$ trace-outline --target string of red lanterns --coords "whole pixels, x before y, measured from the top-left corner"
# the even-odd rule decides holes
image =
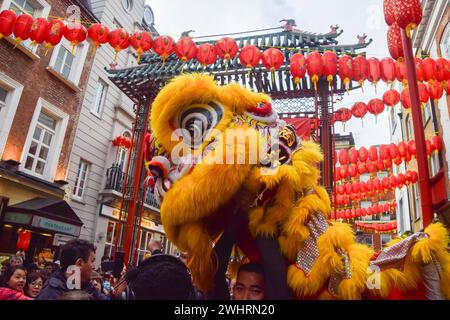
[[[379,203],[368,207],[351,207],[345,208],[331,212],[331,219],[334,220],[344,219],[347,220],[357,220],[361,218],[370,217],[376,217],[386,215],[395,215],[396,211],[396,204],[395,200],[391,202],[386,202],[383,204]]]
[[[397,232],[398,226],[396,221],[389,222],[383,223],[369,223],[358,221],[357,220],[356,225],[357,229],[365,233],[386,234],[398,233]]]
[[[42,44],[48,49],[60,43],[64,36],[74,47],[80,43],[87,40],[92,43],[94,53],[100,45],[108,44],[114,49],[116,58],[118,53],[131,46],[136,50],[138,62],[143,54],[152,50],[161,57],[163,62],[173,53],[181,60],[185,62],[196,58],[204,67],[216,63],[218,58],[224,59],[226,65],[239,54],[239,61],[244,68],[254,68],[261,63],[269,70],[273,72],[281,67],[284,63],[285,57],[281,50],[276,48],[270,48],[262,52],[255,46],[247,45],[239,50],[235,40],[226,36],[213,44],[205,43],[198,46],[190,37],[183,37],[176,41],[168,36],[159,36],[153,39],[149,32],[137,31],[131,34],[122,29],[110,30],[105,25],[98,23],[93,24],[87,29],[79,22],[65,24],[62,20],[56,19],[34,18],[28,14],[22,14],[18,16],[11,10],[2,10],[0,14],[0,38],[14,35],[16,44],[24,40],[31,39],[35,45]],[[406,77],[405,68],[400,60],[396,62],[391,58],[385,58],[381,60],[374,58],[367,59],[363,56],[352,57],[348,55],[344,55],[338,58],[335,52],[327,51],[322,54],[318,52],[311,52],[306,57],[300,53],[293,55],[290,60],[291,72],[296,85],[308,74],[316,90],[318,81],[322,76],[326,77],[331,86],[333,80],[337,75],[348,89],[351,81],[356,81],[362,86],[366,80],[375,85],[381,80],[391,85],[395,80],[404,81]],[[450,78],[450,62],[444,58],[435,59],[428,58],[423,60],[416,59],[416,65],[419,70],[419,80],[429,82],[428,88],[431,98],[442,96],[444,90],[449,93],[450,89],[448,85]],[[377,107],[381,108],[379,101],[374,101],[372,110],[377,114]]]

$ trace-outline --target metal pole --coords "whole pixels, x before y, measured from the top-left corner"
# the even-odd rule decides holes
[[[421,196],[421,204],[423,220],[423,227],[425,228],[432,223],[433,215],[431,189],[429,181],[429,171],[426,148],[424,129],[417,80],[416,71],[411,39],[407,37],[405,29],[401,29],[401,34],[404,52],[405,63],[407,67],[408,85],[411,102],[411,109],[417,153],[416,159],[417,159],[420,192]]]

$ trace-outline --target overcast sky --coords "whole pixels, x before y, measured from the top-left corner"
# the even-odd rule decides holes
[[[341,44],[352,44],[357,42],[356,35],[365,33],[375,41],[366,49],[368,57],[376,57],[380,59],[389,55],[386,42],[387,27],[384,21],[382,6],[383,0],[347,0],[343,1],[327,0],[308,1],[304,0],[195,0],[191,1],[181,0],[146,0],[152,8],[155,16],[155,26],[159,33],[169,35],[178,38],[183,31],[190,30],[195,30],[192,36],[201,36],[254,30],[281,26],[279,20],[286,18],[295,19],[299,29],[319,33],[327,33],[330,29],[330,25],[338,24],[345,32],[338,39]],[[363,129],[360,119],[352,119],[346,126],[346,133],[353,132],[357,147],[375,145],[389,142],[389,132],[388,113],[384,111],[375,124],[375,118],[371,115],[365,116]],[[376,97],[381,98],[386,89],[385,83],[380,82],[378,86],[378,94],[376,95],[371,85],[366,83],[364,95],[360,90],[354,91],[335,107],[335,109],[345,106],[350,108],[357,101],[367,102],[371,99]],[[337,132],[343,133],[343,126],[339,122],[336,126]]]

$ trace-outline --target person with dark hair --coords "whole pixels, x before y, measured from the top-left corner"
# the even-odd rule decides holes
[[[60,262],[61,269],[53,273],[49,279],[44,285],[43,289],[36,298],[38,300],[57,300],[65,293],[72,289],[95,290],[90,286],[91,274],[94,268],[95,256],[95,247],[90,242],[83,240],[78,239],[67,242],[61,249]]]
[[[15,255],[16,256],[11,256],[9,260],[9,265],[12,267],[19,266],[23,266],[23,262],[24,262],[23,258],[21,256]]]
[[[254,263],[249,263],[241,266],[238,271],[236,282],[233,289],[233,300],[265,300],[265,282],[264,271],[261,265]]]
[[[129,290],[131,294],[131,299],[140,300],[195,300],[196,294],[192,281],[191,275],[185,265],[178,258],[168,255],[162,254],[158,254],[143,261],[138,268],[130,271],[125,277],[129,285]]]
[[[0,300],[31,300],[31,298],[25,296],[23,292],[26,282],[26,269],[21,266],[9,266],[0,279]]]
[[[24,291],[25,295],[33,299],[37,297],[37,296],[41,291],[45,280],[41,273],[36,272],[32,272],[27,275],[25,288]]]

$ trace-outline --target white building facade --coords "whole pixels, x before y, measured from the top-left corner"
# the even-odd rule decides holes
[[[117,229],[123,178],[128,154],[127,150],[113,146],[112,141],[118,136],[126,136],[130,137],[134,118],[133,105],[132,101],[115,86],[109,80],[105,69],[130,67],[136,64],[136,59],[132,48],[120,52],[114,63],[114,50],[108,45],[103,45],[97,50],[89,78],[78,124],[72,152],[70,159],[68,176],[70,200],[70,204],[84,223],[80,238],[92,241],[97,248],[96,260],[100,261],[103,256],[111,257],[115,240]],[[153,13],[143,0],[90,0],[90,6],[92,11],[99,20],[111,30],[122,28],[130,33],[139,30],[154,30],[152,26]],[[150,197],[146,204],[146,211],[150,212],[149,219],[143,219],[142,225],[142,231],[139,237],[139,254],[141,259],[146,252],[147,243],[151,239],[159,239],[166,243],[163,230],[159,220],[159,210]]]

